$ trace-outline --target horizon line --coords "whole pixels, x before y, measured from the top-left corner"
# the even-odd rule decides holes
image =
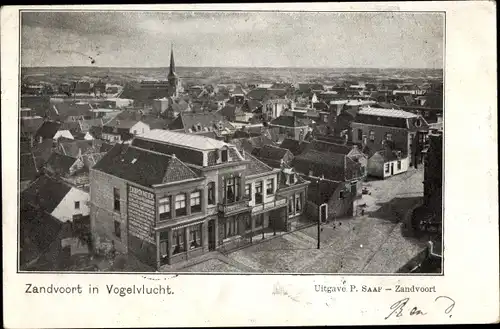
[[[256,69],[260,68],[283,69],[373,69],[384,70],[388,69],[417,70],[443,70],[443,68],[433,68],[411,67],[354,67],[356,66],[348,67],[311,67],[303,66],[305,67],[297,66],[177,66],[176,64],[176,68],[204,68],[211,69],[209,68],[238,69]],[[106,66],[84,65],[68,65],[66,66],[19,66],[26,69],[43,68],[88,68],[111,69],[158,69],[169,68],[169,66],[153,66],[149,67],[139,66]]]

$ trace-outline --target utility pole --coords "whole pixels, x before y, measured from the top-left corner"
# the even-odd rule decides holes
[[[321,216],[322,204],[324,204],[320,201],[321,199],[320,187],[322,179],[322,178],[318,178],[317,182],[318,182],[317,194],[318,206],[318,214],[317,233],[317,249],[320,249],[320,241],[321,223]]]

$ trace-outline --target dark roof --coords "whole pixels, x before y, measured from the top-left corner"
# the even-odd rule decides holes
[[[175,130],[182,129],[186,131],[184,132],[189,132],[189,128],[193,130],[193,127],[200,125],[202,130],[206,130],[211,131],[215,129],[215,125],[221,123],[223,128],[234,129],[234,127],[218,113],[214,112],[199,112],[197,113],[181,112],[177,118],[168,126],[170,130]]]
[[[86,152],[90,149],[94,147],[94,141],[90,140],[70,140],[66,141],[59,141],[58,146],[58,148],[59,152],[65,155],[70,156],[74,158],[76,158],[81,154],[85,153]]]
[[[319,183],[315,180],[309,180],[311,181],[308,187],[307,193],[307,197],[308,201],[312,202],[317,205],[324,203],[328,203],[332,196],[339,187],[344,182],[337,182],[329,180],[320,180]],[[319,189],[319,194],[317,193]]]
[[[39,162],[42,163],[46,162],[50,157],[53,151],[53,142],[50,138],[45,140],[41,142],[43,143],[35,143],[35,144],[32,151],[35,156],[37,160],[37,168]]]
[[[284,140],[283,141],[280,146],[281,148],[288,149],[294,156],[299,154],[302,153],[309,144],[310,143],[305,142],[301,142],[297,140],[288,138]]]
[[[103,129],[105,130],[109,128],[125,129],[129,129],[136,125],[140,120],[129,119],[125,119],[123,120],[116,117],[105,124],[104,123]]]
[[[34,155],[31,153],[20,154],[19,166],[20,168],[20,181],[31,180],[35,179],[38,174],[38,169],[37,169]]]
[[[57,153],[53,152],[44,167],[50,172],[61,175],[69,174],[70,167],[78,160],[75,158],[70,156]]]
[[[265,98],[268,92],[269,91],[265,88],[257,88],[253,89],[246,94],[246,97],[249,99],[261,101]]]
[[[298,90],[301,92],[307,92],[319,90],[324,90],[324,86],[320,84],[314,83],[300,83],[298,86]]]
[[[281,116],[276,118],[269,123],[271,125],[276,125],[288,127],[301,127],[308,126],[308,122],[306,120],[300,119],[294,116],[285,116]]]
[[[345,181],[345,170],[344,166],[345,158],[343,155],[333,153],[314,151],[316,150],[309,150],[297,156],[296,156],[292,162],[292,166],[298,171],[306,175],[312,170],[314,176],[324,175],[325,178],[336,181]]]
[[[245,104],[247,109],[252,112],[256,110],[261,107],[262,107],[262,103],[258,100],[252,99],[247,99],[246,104]]]
[[[311,148],[317,151],[335,153],[345,155],[349,154],[352,151],[353,147],[351,146],[344,145],[331,143],[323,140],[313,140],[310,144]]]
[[[91,111],[92,107],[87,103],[62,102],[61,103],[53,104],[50,109],[51,111],[51,117],[53,116],[61,118],[65,118],[71,116],[93,116]]]
[[[360,123],[373,125],[386,126],[401,128],[407,128],[407,119],[403,118],[389,117],[368,115],[362,114],[358,114],[355,119],[355,123]]]
[[[78,122],[73,122],[69,121],[71,122],[63,122],[61,125],[60,130],[81,131],[80,126]]]
[[[39,128],[36,133],[35,137],[37,140],[40,136],[44,139],[52,139],[60,128],[61,124],[61,123],[53,121],[45,121]]]
[[[62,227],[62,223],[52,216],[32,205],[22,202],[22,206],[20,208],[20,248],[21,246],[20,257],[21,264],[25,264],[33,260],[48,249],[51,244],[55,241]]]
[[[246,161],[247,160],[251,160],[249,164],[247,164],[246,175],[249,176],[263,173],[272,171],[274,169],[250,154],[246,153],[245,156]]]
[[[285,157],[290,151],[284,148],[278,147],[279,146],[267,145],[262,146],[264,147],[254,149],[254,151],[252,151],[252,155],[253,155],[260,158],[266,158],[279,161]]]
[[[117,144],[93,167],[95,169],[109,174],[138,184],[144,186],[179,181],[198,177],[192,170],[177,158],[172,156],[156,153],[123,144]]]
[[[227,104],[227,105],[220,109],[217,113],[225,117],[226,118],[231,118],[235,116],[240,113],[242,113],[241,106],[236,106],[231,104]]]
[[[274,145],[274,144],[270,138],[264,135],[260,136],[247,138],[240,138],[231,140],[230,144],[231,143],[235,145],[240,149],[242,149],[249,153],[251,153],[255,148],[259,148],[264,146],[267,145]]]
[[[49,177],[45,175],[38,178],[21,193],[21,199],[49,213],[51,213],[59,204],[71,189],[70,186],[62,182]]]
[[[105,156],[106,152],[102,152],[100,153],[96,153],[86,154],[82,156],[82,160],[85,166],[90,169],[91,168],[93,168],[96,163]]]

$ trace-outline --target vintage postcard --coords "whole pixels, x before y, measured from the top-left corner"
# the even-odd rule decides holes
[[[2,7],[2,154],[5,324],[8,328],[199,326],[441,324],[498,322],[499,308],[495,3],[471,2],[162,5]]]

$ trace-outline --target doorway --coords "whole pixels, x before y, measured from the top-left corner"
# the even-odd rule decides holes
[[[213,219],[208,222],[208,245],[209,251],[214,251],[216,247],[215,236],[215,219],[214,221]]]
[[[391,176],[394,175],[394,163],[391,163]]]

